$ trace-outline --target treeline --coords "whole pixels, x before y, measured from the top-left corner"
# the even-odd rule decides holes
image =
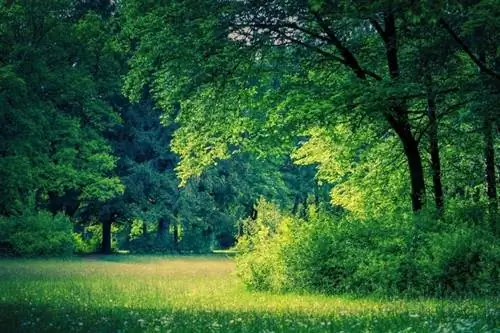
[[[159,252],[203,252],[232,246],[238,233],[238,220],[252,213],[255,201],[261,196],[273,199],[290,209],[300,210],[309,195],[318,194],[320,187],[313,181],[314,171],[310,168],[298,169],[285,159],[259,160],[247,154],[219,163],[180,187],[175,171],[178,158],[171,150],[170,144],[177,125],[174,119],[163,118],[166,127],[160,123],[161,112],[152,102],[146,89],[137,103],[131,103],[121,94],[122,78],[127,72],[130,53],[124,50],[121,38],[121,19],[113,1],[85,1],[57,0],[48,2],[34,1],[14,1],[1,4],[0,11],[0,137],[0,250],[6,255],[53,255],[92,252],[109,253],[121,249],[144,253]],[[323,191],[321,201],[328,194]]]
[[[48,3],[16,0],[2,3],[0,9],[0,226],[0,246],[6,253],[29,255],[128,249],[135,252],[200,252],[237,243],[239,274],[248,285],[257,289],[400,294],[498,293],[500,259],[498,250],[499,216],[498,211],[500,103],[500,8],[495,1],[213,1],[209,0],[159,1],[54,0]]]

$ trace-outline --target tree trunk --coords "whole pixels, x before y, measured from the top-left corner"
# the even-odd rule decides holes
[[[485,155],[485,168],[487,188],[487,194],[489,203],[489,207],[490,219],[492,225],[492,229],[495,230],[496,228],[496,216],[498,212],[498,202],[496,184],[495,156],[494,144],[493,125],[493,121],[489,117],[485,117],[484,125],[485,145],[484,151]]]
[[[110,250],[112,249],[111,244],[111,231],[112,221],[109,219],[107,219],[102,221],[102,239],[101,252],[104,254],[109,254],[113,251]]]
[[[162,218],[161,217],[158,221],[157,238],[160,239],[164,240],[166,237],[168,233],[169,228],[169,224],[166,219]]]
[[[258,216],[258,211],[254,208],[256,207],[252,207],[250,218],[253,220],[257,220]]]
[[[398,100],[398,96],[394,96],[389,102],[389,108],[385,115],[387,120],[402,142],[409,169],[411,184],[411,192],[412,208],[415,213],[423,207],[423,202],[425,191],[425,183],[422,162],[417,140],[415,138],[411,130],[411,125],[408,116],[408,110],[404,101]],[[390,77],[394,80],[399,80],[400,74],[398,56],[397,34],[394,14],[390,10],[384,14],[384,20],[385,30],[377,29],[384,42],[386,53],[387,63]]]
[[[494,116],[492,115],[490,110],[482,110],[485,114],[483,115],[484,123],[483,127],[485,140],[484,152],[485,158],[485,169],[487,188],[487,193],[491,228],[495,233],[497,232],[496,219],[498,211],[498,204],[496,184],[495,161],[494,132]],[[486,52],[481,47],[479,53],[479,58],[482,63],[486,63]],[[479,42],[481,42],[483,34],[483,30],[478,28],[475,32]],[[485,73],[484,68],[480,67],[480,74],[484,77]]]
[[[302,205],[301,210],[299,214],[300,217],[304,219],[307,219],[308,211],[308,200],[307,193],[304,198],[302,200]]]
[[[422,163],[420,153],[418,148],[418,144],[414,138],[411,136],[403,142],[405,154],[407,158],[411,181],[411,190],[412,208],[414,212],[416,212],[422,209],[425,192],[425,184]]]
[[[409,123],[407,120],[398,120],[389,113],[385,116],[389,123],[400,139],[403,145],[404,152],[407,160],[411,183],[411,190],[412,210],[416,212],[422,209],[425,191],[425,183],[422,162],[420,152],[418,148],[418,143],[411,131]],[[399,107],[395,107],[396,113]]]
[[[433,185],[435,204],[440,214],[443,213],[444,203],[444,197],[442,185],[441,174],[441,165],[439,148],[438,139],[438,126],[436,109],[435,94],[430,92],[427,99],[428,105],[428,113],[427,113],[429,120],[429,142],[430,148],[431,162]]]

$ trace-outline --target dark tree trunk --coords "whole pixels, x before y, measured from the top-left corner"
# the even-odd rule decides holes
[[[168,233],[169,228],[169,224],[166,219],[162,218],[161,217],[158,221],[157,238],[162,239],[162,240],[165,239]]]
[[[430,92],[428,96],[428,107],[429,129],[429,144],[430,148],[431,162],[433,185],[434,194],[435,202],[436,207],[440,213],[443,213],[444,203],[444,197],[442,185],[441,174],[441,165],[439,148],[438,139],[438,126],[436,109],[435,94]]]
[[[498,202],[496,184],[495,156],[494,144],[493,125],[493,121],[489,117],[485,117],[484,131],[485,139],[485,147],[484,151],[485,155],[485,168],[487,188],[487,193],[489,204],[490,221],[491,221],[493,229],[496,229],[495,222],[496,224],[496,216],[498,212]]]
[[[491,228],[496,234],[497,230],[496,221],[498,210],[498,204],[496,184],[495,159],[494,134],[494,126],[495,120],[490,110],[482,110],[484,113],[483,117],[484,121],[483,127],[485,143],[484,149],[485,161],[485,169],[487,188],[487,193]],[[482,63],[486,63],[486,52],[480,47],[479,58]],[[474,32],[480,44],[484,33],[482,29],[478,29]],[[480,72],[483,77],[485,76],[485,69],[480,66]]]
[[[130,234],[131,228],[130,224],[127,223],[125,226],[125,238],[124,236],[122,247],[123,245],[123,249],[128,250],[130,249]]]
[[[308,211],[308,200],[307,193],[302,199],[302,204],[301,209],[299,213],[299,217],[304,218],[302,219],[307,219]]]
[[[107,219],[102,221],[102,239],[101,252],[104,254],[109,254],[112,252],[111,241],[111,231],[112,221],[109,219]]]
[[[404,101],[398,99],[397,95],[389,102],[391,103],[385,117],[402,142],[409,169],[411,184],[411,192],[412,208],[414,212],[422,210],[425,191],[425,183],[422,162],[417,140],[415,138],[411,130],[411,125],[408,116],[408,110]],[[398,80],[400,76],[398,57],[397,36],[395,18],[392,12],[388,11],[384,16],[384,22],[385,30],[377,29],[383,40],[385,45],[388,68],[390,77],[394,80]]]
[[[396,133],[402,142],[405,155],[407,160],[411,183],[411,192],[412,208],[414,212],[416,212],[422,209],[425,192],[425,184],[423,168],[420,152],[418,147],[418,143],[411,131],[408,120],[404,119],[397,119],[390,114],[387,114],[386,117],[392,128]],[[396,111],[401,107],[397,106],[394,108],[396,112],[401,113],[401,111]]]
[[[411,181],[411,192],[412,208],[414,212],[416,212],[422,209],[425,192],[425,185],[423,169],[422,162],[420,154],[418,147],[418,143],[413,136],[409,136],[403,140],[404,151],[407,158]]]

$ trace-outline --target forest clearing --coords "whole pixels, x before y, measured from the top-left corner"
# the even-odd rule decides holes
[[[10,0],[0,1],[0,333],[23,332],[485,332],[500,333],[500,0],[437,1],[433,0]]]
[[[423,299],[419,300],[397,300],[336,296],[262,293],[246,291],[235,276],[233,259],[220,256],[137,256],[117,255],[61,259],[48,259],[0,260],[0,332],[9,332],[343,332],[499,332],[499,303],[492,299],[452,300]]]

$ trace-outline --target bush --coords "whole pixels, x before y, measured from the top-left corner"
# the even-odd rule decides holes
[[[237,270],[244,283],[254,289],[278,291],[290,290],[337,293],[375,294],[389,296],[401,295],[412,296],[442,296],[475,294],[498,295],[500,253],[498,243],[493,235],[483,228],[478,227],[477,221],[471,224],[469,215],[462,217],[455,215],[453,223],[437,220],[435,212],[425,211],[417,215],[387,216],[383,218],[361,220],[348,215],[338,216],[312,209],[306,221],[282,214],[275,206],[261,201],[257,207],[258,219],[245,221],[244,235],[238,242]]]
[[[432,284],[436,287],[435,293],[443,295],[454,294],[499,294],[499,287],[500,247],[497,240],[490,234],[476,228],[464,228],[447,233],[442,233],[434,235],[431,242],[430,253],[434,261],[435,267]]]
[[[151,254],[170,253],[174,252],[174,248],[173,241],[163,240],[165,239],[159,239],[154,233],[153,235],[143,236],[137,237],[129,241],[128,248],[131,253],[138,254]]]
[[[247,286],[255,290],[263,290],[284,291],[292,288],[293,284],[291,282],[293,275],[288,274],[284,260],[288,257],[284,253],[289,246],[294,220],[289,216],[282,215],[276,206],[264,200],[260,200],[257,206],[257,217],[255,220],[250,218],[246,220],[242,221],[243,231],[244,235],[238,239],[236,250],[240,253],[237,257],[237,271],[239,276]]]
[[[85,239],[83,234],[78,232],[73,232],[72,237],[74,248],[74,252],[78,254],[86,254],[95,252],[99,249],[94,245],[95,244],[87,239]]]
[[[180,236],[176,245],[174,239],[173,230],[169,230],[162,236],[158,235],[156,227],[148,230],[144,234],[143,221],[136,220],[132,225],[131,231],[129,234],[129,239],[127,246],[131,253],[145,254],[146,253],[172,253],[176,252],[187,253],[208,253],[212,251],[214,244],[214,239],[213,234],[207,232],[202,228],[190,226],[186,227],[179,225],[178,236]]]
[[[63,214],[52,215],[49,211],[43,211],[25,210],[21,214],[8,217],[0,217],[0,242],[4,255],[21,256],[62,256],[73,254],[72,229],[72,225],[68,217]]]

